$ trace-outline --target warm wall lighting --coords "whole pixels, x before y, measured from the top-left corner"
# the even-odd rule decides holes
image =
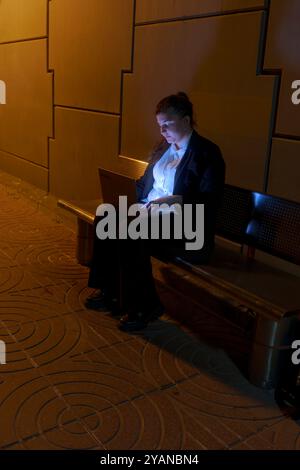
[[[0,341],[0,363],[1,365],[5,365],[6,363],[6,346],[4,342],[2,341]]]
[[[0,104],[6,104],[6,85],[4,81],[0,80]]]

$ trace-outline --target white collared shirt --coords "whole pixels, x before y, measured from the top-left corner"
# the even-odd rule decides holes
[[[162,156],[156,163],[153,168],[153,173],[154,181],[153,186],[148,195],[142,202],[149,202],[162,197],[168,196],[173,194],[174,181],[176,170],[182,158],[186,151],[188,145],[193,131],[191,132],[184,141],[181,148],[177,149],[176,148],[175,144],[171,144],[166,151]]]

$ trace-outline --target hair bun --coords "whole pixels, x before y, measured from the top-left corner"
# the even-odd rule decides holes
[[[176,114],[182,118],[186,116],[186,115],[190,117],[190,126],[193,127],[196,125],[193,115],[193,105],[188,96],[185,92],[179,91],[178,93],[167,96],[161,99],[157,105],[155,111],[156,116],[161,113],[171,113]]]
[[[180,98],[182,98],[188,101],[189,101],[189,99],[188,95],[184,92],[181,91],[177,93],[177,96]]]

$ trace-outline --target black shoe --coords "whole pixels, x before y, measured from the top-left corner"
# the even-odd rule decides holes
[[[119,327],[120,330],[125,331],[137,331],[146,328],[149,322],[157,320],[161,316],[163,315],[164,311],[164,307],[160,304],[154,308],[150,311],[144,311],[132,312],[121,317]]]
[[[100,290],[97,290],[85,299],[85,306],[87,309],[102,310],[106,311],[108,310],[114,315],[119,315],[120,313],[118,303],[118,299],[110,296],[106,294]]]

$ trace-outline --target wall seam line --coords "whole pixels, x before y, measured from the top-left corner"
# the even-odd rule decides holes
[[[146,21],[136,22],[134,26],[140,27],[158,24],[175,22],[188,21],[198,19],[205,19],[213,17],[220,17],[232,15],[245,14],[255,12],[259,12],[268,10],[266,6],[256,7],[245,9],[238,9],[225,11],[221,11],[202,14],[189,15],[180,17],[171,18],[167,18],[150,21]]]

